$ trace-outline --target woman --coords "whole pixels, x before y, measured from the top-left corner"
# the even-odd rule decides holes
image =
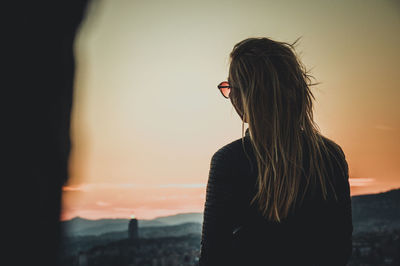
[[[222,83],[218,86],[223,96],[229,99],[244,123],[248,123],[248,129],[243,137],[223,147],[214,154],[211,161],[204,214],[200,259],[200,265],[346,265],[352,250],[352,232],[351,205],[347,165],[344,154],[340,147],[332,141],[322,136],[313,120],[312,105],[313,95],[310,90],[310,77],[296,56],[293,45],[264,38],[250,38],[236,44],[230,55],[231,60],[228,81]]]

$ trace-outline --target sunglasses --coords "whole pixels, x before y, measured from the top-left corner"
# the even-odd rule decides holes
[[[228,99],[229,98],[230,90],[231,92],[231,87],[228,82],[229,81],[224,81],[220,83],[219,84],[217,87],[220,91],[223,96],[224,97]]]

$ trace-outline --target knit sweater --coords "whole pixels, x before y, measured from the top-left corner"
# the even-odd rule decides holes
[[[332,160],[336,163],[330,168],[331,174],[330,178],[335,189],[337,200],[330,196],[324,200],[320,189],[313,190],[308,189],[301,205],[296,206],[295,211],[285,219],[280,222],[273,222],[263,218],[256,206],[250,203],[257,190],[256,183],[258,171],[256,161],[247,129],[244,139],[239,139],[221,148],[212,156],[207,187],[199,266],[222,265],[318,265],[345,265],[351,256],[352,246],[352,225],[350,191],[348,177],[348,168],[343,151],[337,144],[327,138],[323,138],[327,147],[341,160]],[[303,168],[308,170],[308,152],[304,150]]]

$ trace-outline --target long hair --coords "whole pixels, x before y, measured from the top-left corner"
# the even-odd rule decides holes
[[[258,170],[257,184],[258,188],[251,204],[257,203],[262,215],[272,221],[279,222],[290,214],[299,198],[303,199],[306,189],[300,191],[301,178],[305,178],[306,187],[314,189],[319,185],[325,200],[331,187],[334,193],[333,184],[328,179],[328,167],[322,157],[329,152],[313,119],[312,101],[314,97],[310,89],[312,78],[298,59],[294,50],[295,43],[291,44],[276,41],[266,38],[249,38],[235,45],[230,55],[229,81],[232,89],[230,98],[243,121],[248,123],[251,143],[255,154]],[[309,158],[308,169],[304,169],[303,164],[304,150],[308,150]]]

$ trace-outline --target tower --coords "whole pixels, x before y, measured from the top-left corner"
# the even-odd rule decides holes
[[[130,220],[128,229],[129,239],[134,240],[138,239],[139,238],[138,229],[138,220],[136,219],[134,215],[132,215]]]

